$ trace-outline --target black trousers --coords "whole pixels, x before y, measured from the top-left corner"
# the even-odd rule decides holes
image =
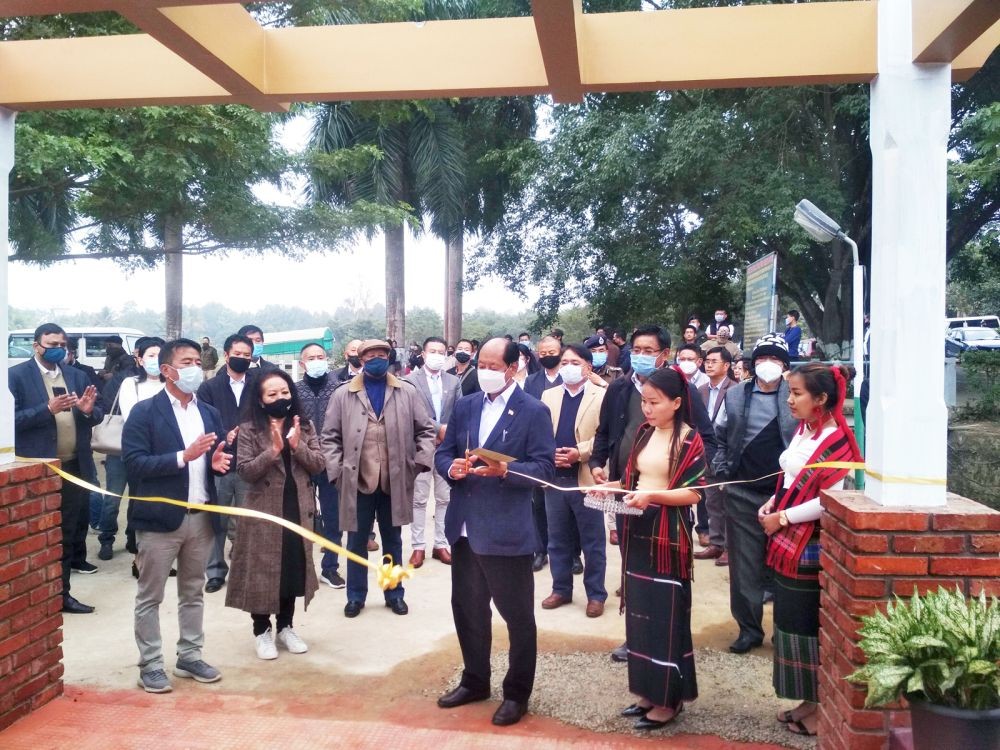
[[[740,635],[759,641],[763,639],[763,595],[765,590],[770,588],[771,576],[766,564],[767,537],[759,523],[757,515],[759,509],[770,497],[771,493],[752,490],[743,485],[734,485],[726,487],[726,536],[729,559],[731,614],[739,626]]]
[[[63,594],[67,595],[70,591],[70,578],[72,565],[86,560],[86,539],[88,527],[90,492],[74,484],[64,481],[61,488],[61,506],[62,554],[61,558],[62,568]],[[80,477],[80,469],[78,461],[67,461],[62,463],[63,471]]]
[[[537,652],[537,632],[534,615],[534,578],[531,555],[510,557],[476,554],[463,536],[452,547],[452,611],[464,662],[461,684],[474,692],[490,692],[490,659],[492,635],[490,599],[507,625],[510,644],[509,667],[503,682],[503,698],[526,704],[533,689]]]

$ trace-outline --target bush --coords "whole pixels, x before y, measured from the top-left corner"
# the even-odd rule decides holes
[[[896,701],[903,695],[910,695],[937,705],[974,710],[1000,709],[1000,603],[995,597],[988,601],[984,593],[977,599],[967,600],[961,592],[939,589],[921,597],[915,593],[909,604],[899,599],[888,605],[886,612],[864,617],[859,645],[869,662],[846,679],[868,687],[865,707],[881,706]]]

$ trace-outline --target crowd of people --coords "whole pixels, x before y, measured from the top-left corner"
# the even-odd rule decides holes
[[[692,317],[675,349],[665,328],[647,324],[625,334],[602,326],[581,342],[568,342],[559,328],[535,342],[528,333],[452,343],[433,335],[402,356],[394,341],[350,340],[338,369],[321,343],[307,343],[299,353],[297,383],[283,368],[264,359],[262,328],[249,324],[226,338],[220,355],[208,340],[141,338],[131,353],[112,341],[103,370],[96,372],[79,362],[62,328],[49,322],[35,330],[33,359],[10,369],[18,456],[58,458],[68,473],[96,482],[91,432],[118,416],[121,448],[105,455],[106,486],[115,496],[100,498],[93,510],[87,490],[69,481],[62,484],[63,612],[84,615],[94,610],[71,595],[70,572],[97,572],[85,556],[88,521],[97,528],[101,561],[116,555],[121,494],[187,501],[189,506],[129,500],[124,544],[137,582],[134,616],[140,687],[153,694],[171,691],[160,633],[160,609],[169,577],[176,576],[179,630],[174,676],[214,683],[222,674],[204,659],[204,596],[226,589],[225,604],[246,612],[257,658],[309,651],[294,627],[297,599],[307,606],[321,582],[346,591],[345,617],[360,617],[367,603],[369,570],[349,559],[342,576],[339,554],[324,550],[317,573],[309,540],[265,519],[204,512],[205,504],[253,509],[313,529],[362,558],[379,548],[400,563],[403,527],[409,526],[413,569],[431,560],[451,567],[453,617],[464,664],[460,685],[437,700],[444,709],[490,698],[490,602],[507,623],[511,655],[494,724],[513,725],[525,714],[533,686],[537,647],[534,601],[535,573],[549,566],[553,585],[541,608],[569,607],[582,588],[584,616],[604,615],[608,550],[619,549],[623,572],[616,591],[625,620],[625,642],[610,655],[627,663],[632,704],[623,710],[641,730],[664,727],[697,695],[691,626],[691,579],[695,559],[729,567],[731,612],[738,631],[729,651],[740,655],[762,645],[764,604],[774,600],[775,691],[801,705],[776,717],[796,733],[813,735],[817,723],[819,491],[841,486],[846,469],[802,467],[820,461],[858,460],[857,446],[841,415],[849,371],[814,363],[791,368],[798,348],[797,312],[789,311],[786,332],[764,335],[744,354],[726,310],[718,310],[708,328]],[[384,604],[397,616],[409,614],[403,585],[383,591]],[[433,497],[433,531],[425,523]]]

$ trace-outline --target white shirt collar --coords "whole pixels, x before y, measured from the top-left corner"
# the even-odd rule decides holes
[[[484,404],[488,406],[492,406],[496,407],[506,405],[506,404],[510,397],[514,388],[517,387],[517,381],[513,380],[497,395],[495,399],[491,400],[488,394],[484,393]]]
[[[166,393],[171,403],[172,407],[180,406],[181,408],[185,408],[185,405],[164,386],[164,390]],[[195,394],[191,394],[191,399],[188,403],[188,405],[197,404],[197,398]]]
[[[437,373],[432,372],[425,367],[421,368],[429,380],[439,380],[441,377],[441,371],[435,372]]]
[[[37,357],[33,357],[34,360],[41,372],[42,376],[51,379],[56,379],[61,372],[58,364],[52,371],[45,368],[43,364],[38,361]]]
[[[566,395],[570,396],[572,398],[576,398],[582,395],[586,389],[586,384],[579,388],[579,390],[574,394],[564,382],[563,385],[563,389]]]

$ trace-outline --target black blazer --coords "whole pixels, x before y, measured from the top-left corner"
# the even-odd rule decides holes
[[[177,467],[177,452],[186,448],[167,391],[163,390],[151,398],[140,401],[132,409],[123,429],[123,458],[132,495],[137,497],[156,496],[187,501],[189,485],[189,466]],[[131,525],[137,530],[171,532],[179,527],[186,513],[186,509],[162,503],[134,501],[130,518]],[[220,441],[224,441],[225,437],[218,412],[214,407],[196,400],[207,433],[214,431]],[[215,503],[217,498],[213,473],[210,463],[211,452],[206,455],[205,480],[210,503]]]
[[[238,404],[230,387],[228,368],[222,367],[217,374],[202,383],[197,392],[197,397],[199,401],[212,406],[219,412],[223,430],[227,433],[241,422],[240,412],[261,371],[259,368],[250,368],[245,375],[245,384]]]
[[[589,464],[591,468],[602,467],[610,460],[608,476],[611,481],[620,479],[626,467],[618,465],[619,444],[623,437],[628,419],[629,399],[633,397],[640,398],[631,377],[631,371],[615,380],[610,384],[601,406],[600,421],[594,440],[593,450]],[[718,447],[718,441],[704,402],[695,387],[688,383],[689,401],[692,411],[692,425],[702,437],[708,462],[714,456]]]
[[[549,388],[556,387],[562,384],[561,376],[557,375],[555,381],[551,382],[548,379],[544,368],[527,376],[525,380],[523,390],[537,399],[541,399],[542,393]]]
[[[472,394],[481,392],[478,379],[478,372],[476,366],[470,364],[470,368],[465,372],[465,376],[459,375],[456,368],[450,368],[447,372],[459,378],[461,385],[461,390],[462,396],[467,396]]]
[[[48,408],[48,396],[37,361],[33,358],[8,369],[8,386],[14,398],[15,450],[17,456],[35,458],[56,458],[57,434],[55,418]],[[84,478],[94,476],[95,469],[91,447],[91,429],[103,420],[105,406],[99,392],[93,409],[89,417],[74,407],[73,412],[76,430],[76,452],[81,474]],[[68,390],[80,397],[91,383],[83,372],[68,366],[58,365]]]

